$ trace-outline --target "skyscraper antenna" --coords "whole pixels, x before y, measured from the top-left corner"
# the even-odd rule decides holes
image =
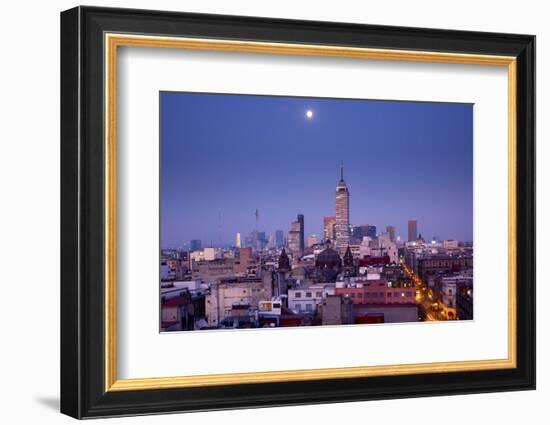
[[[221,236],[222,230],[222,213],[220,209],[218,212],[218,230],[219,236],[218,234],[219,240],[219,245],[221,248],[222,244],[222,234]]]
[[[341,179],[339,180],[343,181],[344,180],[343,173],[343,167],[344,169],[343,163],[343,159],[341,162]]]

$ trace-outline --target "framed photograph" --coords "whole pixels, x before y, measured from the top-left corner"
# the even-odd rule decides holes
[[[61,367],[61,412],[80,418],[535,389],[535,36],[119,9],[79,7],[61,13],[61,192],[62,196]]]

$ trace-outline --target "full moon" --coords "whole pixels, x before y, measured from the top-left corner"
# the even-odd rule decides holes
[[[309,120],[310,119],[313,117],[313,111],[311,110],[307,110],[306,112],[306,116]]]

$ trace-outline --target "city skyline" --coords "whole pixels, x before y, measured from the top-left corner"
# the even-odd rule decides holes
[[[346,183],[351,193],[349,211],[351,225],[374,224],[380,234],[388,226],[396,226],[395,235],[406,241],[408,219],[418,219],[418,231],[426,238],[472,240],[472,105],[405,102],[161,92],[161,247],[185,246],[193,239],[202,240],[204,245],[234,245],[237,232],[244,238],[255,229],[274,236],[277,229],[287,234],[298,213],[304,215],[305,235],[323,235],[323,217],[334,215],[334,193],[340,172],[340,161],[345,163]],[[256,210],[260,216],[256,225]]]

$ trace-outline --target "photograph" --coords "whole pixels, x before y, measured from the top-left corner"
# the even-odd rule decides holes
[[[363,325],[473,320],[474,256],[473,134],[474,104],[245,94],[160,91],[159,95],[160,161],[160,226],[159,311],[161,332],[309,326]]]
[[[54,49],[39,49],[17,68],[16,88],[37,83],[23,71],[60,54],[60,67],[44,67],[58,82],[39,86],[47,91],[60,87],[60,109],[41,108],[62,119],[38,113],[45,125],[30,126],[27,112],[9,140],[19,138],[22,128],[40,129],[32,139],[43,150],[47,125],[56,125],[61,149],[50,149],[62,167],[25,143],[6,144],[25,151],[23,173],[34,189],[47,174],[36,172],[45,163],[60,185],[60,203],[43,191],[60,209],[60,262],[38,255],[44,266],[59,268],[60,291],[45,291],[58,299],[38,296],[32,311],[42,311],[45,299],[58,310],[50,333],[38,333],[46,341],[60,339],[59,349],[38,364],[38,388],[47,385],[58,398],[60,413],[79,419],[194,412],[208,422],[231,422],[230,409],[252,409],[235,418],[271,412],[279,423],[283,406],[292,406],[291,424],[320,411],[329,424],[343,417],[329,409],[369,402],[369,419],[388,421],[388,407],[414,397],[415,409],[427,409],[437,418],[464,420],[442,396],[452,396],[472,412],[488,406],[513,422],[526,415],[501,407],[520,405],[535,413],[546,395],[537,388],[536,227],[536,45],[547,28],[540,12],[532,19],[518,19],[523,9],[499,8],[499,20],[490,19],[494,7],[473,15],[467,7],[433,16],[396,6],[381,16],[371,7],[333,5],[329,12],[294,2],[277,14],[255,8],[188,6],[186,10],[152,10],[120,7],[76,6],[62,11],[50,32]],[[21,247],[13,250],[24,264],[29,262],[27,241],[12,220],[8,220]],[[45,200],[16,189],[18,200],[31,200],[33,205],[16,211],[32,211]],[[397,421],[411,421],[410,409],[392,409]],[[22,318],[15,293],[12,312],[7,316]],[[46,93],[35,98],[50,104],[56,95]],[[13,415],[29,411],[27,402],[20,402]],[[44,230],[56,229],[39,221],[26,221]],[[11,267],[17,284],[24,266]],[[37,342],[33,336],[24,351],[32,353]],[[29,376],[29,361],[18,376]],[[178,421],[175,414],[157,420]],[[13,92],[28,106],[20,89]]]

